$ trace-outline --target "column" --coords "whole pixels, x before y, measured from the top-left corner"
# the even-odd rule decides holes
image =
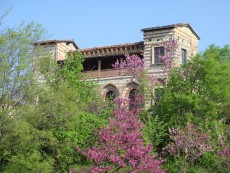
[[[98,78],[100,78],[101,65],[101,60],[98,60]]]

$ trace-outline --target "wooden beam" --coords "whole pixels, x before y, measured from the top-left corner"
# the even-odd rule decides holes
[[[101,60],[98,60],[98,78],[100,78],[101,66]]]

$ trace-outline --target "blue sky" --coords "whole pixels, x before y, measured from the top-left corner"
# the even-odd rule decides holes
[[[222,46],[226,44],[230,44],[230,0],[143,0],[0,0],[0,16],[12,6],[12,10],[2,21],[1,27],[5,28],[10,27],[17,27],[23,21],[27,23],[34,21],[42,25],[51,35],[49,39],[73,39],[80,48],[82,48],[127,43],[139,41],[143,41],[143,34],[140,30],[143,28],[179,23],[189,23],[200,37],[199,46],[199,51],[204,51],[209,45],[213,43],[217,45]]]

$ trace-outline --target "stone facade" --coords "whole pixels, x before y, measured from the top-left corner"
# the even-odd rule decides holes
[[[142,29],[142,30],[144,34],[144,57],[147,68],[149,74],[158,74],[162,72],[162,67],[161,65],[154,62],[154,48],[157,47],[163,46],[161,42],[166,41],[172,38],[178,41],[178,47],[174,61],[175,66],[179,66],[182,62],[181,56],[182,50],[185,50],[187,55],[185,56],[188,58],[198,53],[198,43],[199,37],[193,30],[189,24],[176,24],[174,25],[169,25],[165,26],[157,27]]]
[[[66,53],[69,52],[78,50],[78,47],[73,40],[49,40],[47,41],[37,42],[33,45],[38,46],[40,47],[38,48],[42,50],[39,50],[39,56],[44,55],[46,56],[49,55],[54,58],[57,62],[62,61],[66,58]]]
[[[66,53],[72,51],[78,51],[85,57],[85,61],[83,65],[85,70],[82,72],[87,74],[89,79],[94,81],[98,83],[101,91],[101,95],[104,99],[109,94],[113,93],[117,97],[129,97],[130,92],[136,89],[138,85],[138,83],[134,81],[131,81],[131,76],[127,73],[121,73],[120,71],[113,69],[112,65],[115,61],[119,60],[120,62],[124,60],[126,54],[136,54],[144,59],[147,73],[157,76],[160,82],[164,81],[163,80],[163,71],[162,64],[158,62],[155,62],[156,60],[155,54],[156,50],[160,50],[163,42],[168,40],[171,38],[177,40],[179,46],[177,50],[176,55],[174,59],[174,65],[178,66],[188,59],[193,55],[198,54],[198,43],[199,37],[194,31],[190,25],[186,23],[179,23],[181,24],[176,24],[164,26],[148,28],[145,28],[141,30],[144,36],[143,41],[132,43],[123,44],[108,46],[98,47],[83,49],[79,49],[75,43],[71,40],[52,40],[45,42],[35,43],[40,45],[49,51],[57,61],[57,62],[62,61],[66,58]]]

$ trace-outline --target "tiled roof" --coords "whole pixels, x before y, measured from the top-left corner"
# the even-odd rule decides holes
[[[78,48],[78,47],[74,41],[75,40],[49,40],[45,41],[35,42],[34,45],[41,45],[53,43],[64,43],[62,42],[67,43],[73,43],[74,46],[77,50]]]
[[[144,44],[144,42],[142,41],[138,42],[130,43],[121,44],[106,46],[94,47],[92,48],[78,49],[82,52],[95,50],[108,49],[115,48],[119,48],[131,46],[137,46],[138,45],[143,46]]]
[[[166,25],[164,26],[159,26],[147,28],[143,28],[141,31],[145,32],[148,31],[155,31],[160,30],[173,28],[180,27],[187,27],[195,34],[198,39],[200,39],[200,38],[192,28],[189,24],[190,23],[179,23],[177,24]]]
[[[144,42],[142,42],[144,41],[138,42],[122,44],[107,46],[97,47],[82,49],[77,50],[82,53],[86,58],[95,57],[111,56],[118,55],[124,55],[126,53],[143,53],[144,46]]]

